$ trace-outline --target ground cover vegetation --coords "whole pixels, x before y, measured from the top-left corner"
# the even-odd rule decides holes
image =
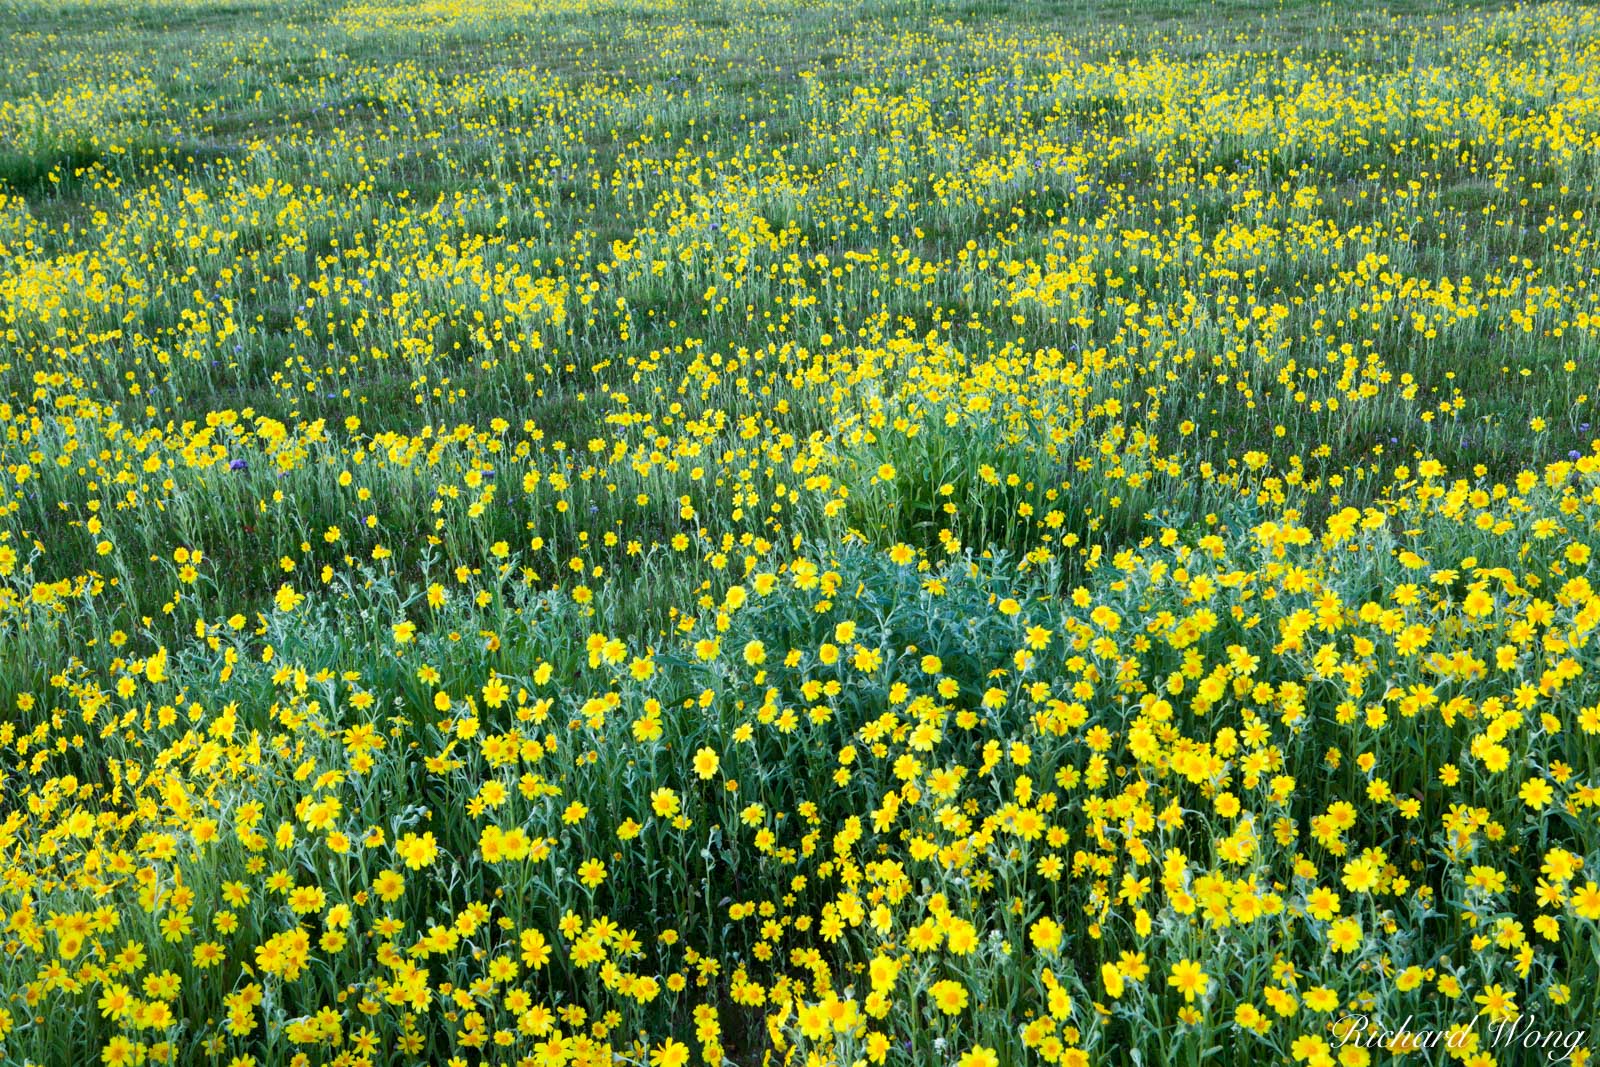
[[[1517,1064],[1536,1054],[1495,1040],[1514,1019],[1572,1032],[1600,1016],[1600,604],[1596,174],[1600,172],[1600,11],[1577,5],[694,0],[3,1],[0,147],[0,1060],[34,1065],[723,1064]],[[1448,1049],[1368,1042],[1351,1019],[1452,1035]]]

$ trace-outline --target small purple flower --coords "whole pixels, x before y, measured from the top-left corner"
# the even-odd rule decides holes
[[[249,467],[245,459],[234,459],[229,462],[228,469],[233,472],[244,471]]]
[[[1580,459],[1582,455],[1580,451],[1574,449],[1569,451],[1568,455],[1570,460],[1576,461]]]

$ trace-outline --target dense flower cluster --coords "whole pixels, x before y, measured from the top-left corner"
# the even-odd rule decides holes
[[[1497,1023],[1574,1032],[1600,1016],[1600,444],[1590,430],[1600,344],[1593,174],[1600,172],[1600,12],[1563,4],[1401,18],[1319,8],[1239,25],[1055,23],[1009,5],[317,0],[273,10],[150,0],[22,4],[0,121],[0,1060],[30,1064],[394,1065],[1202,1063],[1366,1066],[1410,1055],[1485,1067],[1525,1062]]]

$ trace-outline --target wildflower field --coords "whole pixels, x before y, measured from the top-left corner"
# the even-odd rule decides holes
[[[1600,204],[1600,9],[1574,4],[942,0],[0,0],[0,934],[0,1064],[243,1067],[824,1065],[1583,1064],[1600,1014]]]

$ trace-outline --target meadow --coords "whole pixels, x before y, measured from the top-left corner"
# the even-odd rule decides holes
[[[1600,9],[1573,3],[909,0],[0,0],[0,940],[0,1064],[343,1067],[1232,1065],[1587,1062],[1600,1012],[1600,204]],[[1506,1035],[1579,1035],[1552,1053]]]

